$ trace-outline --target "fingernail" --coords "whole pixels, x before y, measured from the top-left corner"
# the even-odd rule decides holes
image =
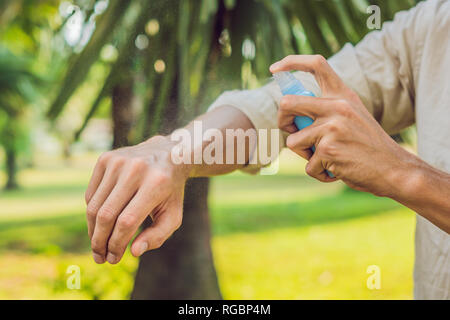
[[[103,264],[105,262],[103,256],[100,255],[96,253],[93,253],[93,257],[94,261],[98,264]]]
[[[281,64],[278,62],[276,62],[270,66],[269,69],[271,72],[274,68],[275,69]]]
[[[140,244],[138,254],[140,257],[148,248],[148,244],[145,242],[144,242]]]
[[[110,253],[108,253],[107,256],[107,261],[111,264],[115,264],[117,262],[117,258],[114,254]]]

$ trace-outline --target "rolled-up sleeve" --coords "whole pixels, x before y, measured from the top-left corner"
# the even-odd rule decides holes
[[[329,59],[329,63],[346,84],[358,94],[367,108],[388,134],[394,134],[409,126],[415,122],[415,95],[420,64],[427,32],[429,32],[435,10],[432,9],[440,2],[431,0],[419,4],[408,11],[403,11],[396,14],[394,20],[384,24],[382,30],[369,33],[366,37],[355,46],[348,44],[339,52]]]

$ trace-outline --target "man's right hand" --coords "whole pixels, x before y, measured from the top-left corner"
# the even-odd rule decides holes
[[[104,153],[99,159],[93,172],[86,194],[88,230],[95,262],[100,263],[108,262],[114,264],[120,261],[129,243],[140,226],[149,215],[154,222],[136,237],[131,246],[131,251],[134,256],[140,256],[146,251],[158,248],[180,227],[182,220],[182,214],[184,186],[189,174],[189,167],[182,165],[174,165],[171,161],[171,149],[174,144],[167,137],[157,136],[135,146],[122,148]]]

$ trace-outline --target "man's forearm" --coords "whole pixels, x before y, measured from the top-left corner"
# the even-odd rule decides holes
[[[444,172],[432,167],[414,155],[410,155],[408,159],[402,164],[402,168],[392,175],[391,179],[393,188],[393,193],[388,196],[413,210],[439,227],[450,234],[450,175]]]
[[[188,163],[179,164],[189,177],[211,176],[225,174],[241,168],[248,162],[251,150],[255,146],[251,146],[248,139],[245,139],[244,145],[234,136],[230,138],[226,133],[227,130],[236,130],[241,129],[244,131],[255,128],[246,115],[236,108],[232,106],[225,105],[217,108],[198,117],[184,128],[188,132],[192,139],[189,159]],[[212,163],[206,163],[204,160],[199,163],[195,163],[194,158],[194,153],[201,154],[209,144],[214,143],[214,137],[210,140],[203,138],[203,134],[210,129],[215,129],[222,137],[222,155],[219,155],[220,161],[216,161]],[[195,132],[195,128],[194,121],[201,124],[201,133],[202,137],[198,137],[198,132]],[[238,152],[243,153],[245,161],[238,161]],[[171,140],[172,149],[177,144],[170,136],[165,137]],[[232,155],[232,161],[228,161]]]

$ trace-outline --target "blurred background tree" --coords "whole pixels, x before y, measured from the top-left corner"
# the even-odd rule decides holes
[[[33,103],[36,107],[41,93],[45,93],[46,88],[44,78],[38,75],[40,72],[39,65],[49,63],[50,55],[45,53],[51,40],[51,35],[57,30],[52,30],[49,21],[57,12],[57,1],[38,1],[21,0],[15,1],[5,0],[0,3],[0,128],[0,141],[5,153],[5,168],[8,178],[4,189],[10,190],[18,188],[16,173],[19,167],[18,163],[20,155],[24,157],[23,163],[29,162],[31,157],[30,149],[29,128],[29,120],[34,111],[29,108]]]
[[[27,64],[4,48],[0,48],[0,144],[3,148],[5,153],[5,168],[7,175],[7,181],[5,187],[8,191],[18,187],[16,178],[18,155],[28,148],[27,130],[26,123],[27,105],[33,98],[32,86],[35,81],[34,77],[28,70]]]
[[[46,74],[53,86],[42,105],[50,104],[46,114],[54,130],[58,130],[69,155],[71,146],[79,140],[93,117],[108,116],[112,123],[112,148],[135,144],[155,134],[168,134],[174,129],[185,124],[203,111],[221,91],[233,88],[255,88],[269,79],[268,67],[272,62],[292,53],[318,53],[328,57],[339,50],[346,42],[356,43],[368,32],[366,8],[372,4],[380,6],[382,21],[392,19],[395,12],[415,5],[415,0],[331,0],[327,1],[311,0],[292,1],[284,0],[157,0],[151,1],[103,0],[47,1],[9,1],[0,3],[1,41],[7,43],[11,49],[22,55],[40,52],[32,57],[36,62],[34,73]],[[140,261],[132,297],[137,299],[190,298],[219,298],[220,294],[211,254],[207,199],[209,179],[193,179],[186,185],[183,226],[161,249],[143,256]],[[71,130],[58,124],[70,111],[67,103],[83,90],[94,91],[92,101],[84,101],[87,109],[77,111],[78,118],[74,123],[79,125]],[[0,100],[17,105],[13,98],[3,96],[0,88]],[[13,175],[17,165],[6,165],[12,176],[11,186],[15,185]],[[12,39],[20,33],[25,40],[18,44]],[[26,99],[26,94],[17,89],[14,96]],[[10,126],[16,122],[0,122],[0,128]],[[20,113],[7,115],[16,119],[22,119]],[[18,88],[11,80],[5,80],[8,85]],[[15,74],[1,69],[0,74]],[[14,81],[19,84],[21,77],[15,77]],[[7,152],[16,148],[4,147]],[[17,139],[2,139],[11,142]],[[26,100],[19,105],[26,106]],[[0,65],[6,68],[7,62]]]

